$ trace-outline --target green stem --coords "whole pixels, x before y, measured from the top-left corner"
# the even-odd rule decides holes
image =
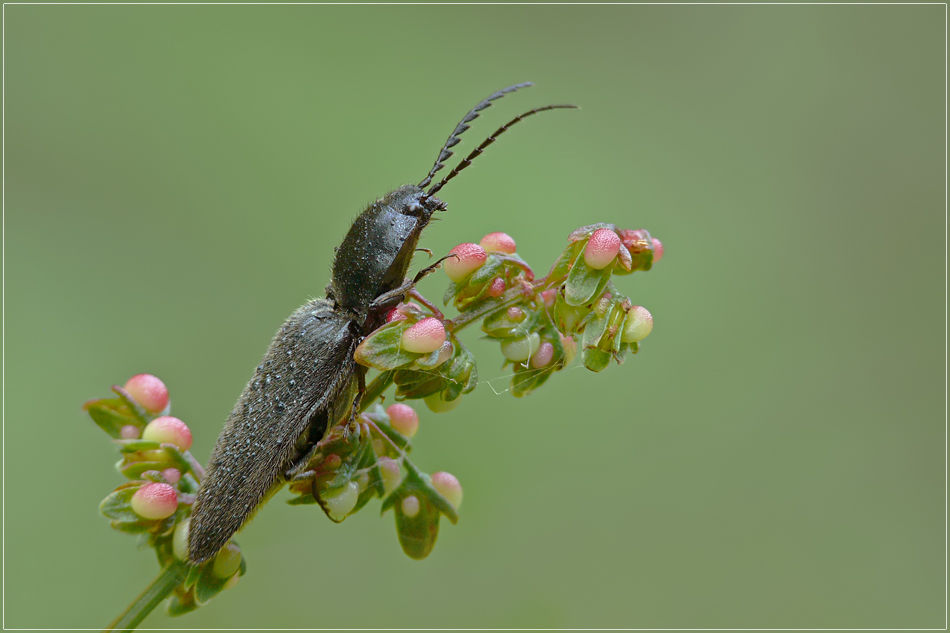
[[[133,630],[148,616],[151,611],[170,595],[174,588],[184,580],[187,568],[184,562],[176,560],[163,569],[155,579],[105,630],[116,630],[129,631]]]
[[[373,380],[367,387],[360,404],[359,413],[363,413],[372,405],[377,401],[393,382],[394,370],[389,370],[382,373]]]

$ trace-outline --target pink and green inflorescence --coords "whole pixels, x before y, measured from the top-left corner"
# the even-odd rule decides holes
[[[607,223],[578,228],[545,277],[538,279],[530,266],[518,255],[515,240],[505,233],[490,233],[477,242],[458,244],[442,264],[450,282],[442,301],[458,312],[451,319],[417,293],[389,313],[384,324],[361,342],[354,356],[357,362],[378,372],[367,387],[358,416],[344,416],[331,425],[311,452],[311,457],[288,481],[292,505],[318,505],[332,521],[341,522],[379,496],[383,511],[393,510],[399,541],[405,553],[416,560],[427,557],[435,544],[442,515],[456,524],[463,490],[456,476],[444,471],[426,474],[409,460],[412,442],[420,428],[419,414],[407,401],[420,400],[435,414],[455,408],[478,384],[475,358],[457,336],[463,328],[479,322],[482,333],[497,343],[511,374],[510,393],[519,398],[531,393],[578,357],[585,368],[598,372],[636,352],[653,327],[652,313],[619,293],[612,278],[650,269],[663,255],[663,244],[646,231],[620,229]],[[190,452],[193,435],[183,420],[172,416],[168,390],[160,378],[140,373],[112,389],[117,397],[86,402],[84,409],[112,439],[122,456],[116,467],[127,480],[104,500],[99,508],[117,530],[140,535],[143,543],[153,548],[164,571],[177,570],[169,587],[167,612],[176,616],[201,606],[224,589],[234,586],[247,567],[240,548],[232,540],[210,561],[196,567],[188,562],[187,543],[191,511],[204,471]],[[385,408],[377,402],[395,384],[394,402]]]

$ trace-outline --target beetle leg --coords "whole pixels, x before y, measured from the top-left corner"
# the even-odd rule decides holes
[[[352,422],[356,420],[359,415],[362,397],[366,391],[365,370],[361,371],[358,367],[356,372],[358,379],[358,390],[353,402],[352,410],[350,420]]]
[[[445,320],[444,314],[439,310],[437,306],[421,295],[416,288],[412,288],[407,294],[416,300],[431,311],[435,317],[441,320]]]
[[[379,296],[371,303],[369,307],[371,311],[378,311],[394,307],[405,300],[406,296],[415,286],[420,281],[429,274],[435,271],[440,265],[445,260],[452,257],[458,257],[454,253],[441,258],[435,263],[420,270],[411,281],[406,281],[402,285]]]

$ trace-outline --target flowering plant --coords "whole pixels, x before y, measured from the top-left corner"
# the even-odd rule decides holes
[[[646,231],[620,229],[608,223],[580,227],[568,236],[568,244],[544,278],[537,279],[531,267],[517,255],[515,240],[503,233],[489,233],[478,243],[463,243],[452,249],[443,266],[450,282],[442,301],[457,308],[458,315],[450,319],[415,290],[387,315],[387,322],[362,340],[355,353],[357,363],[379,371],[361,400],[360,416],[331,425],[306,459],[288,479],[292,505],[318,505],[332,521],[341,522],[376,497],[382,498],[381,512],[393,509],[400,546],[411,559],[426,558],[436,543],[441,515],[456,523],[463,496],[460,482],[448,472],[424,473],[408,458],[419,424],[418,414],[404,401],[421,400],[434,413],[451,410],[479,384],[475,358],[457,336],[462,329],[478,321],[485,336],[497,342],[511,372],[511,394],[521,398],[542,386],[552,374],[565,368],[578,353],[585,368],[597,372],[639,350],[639,343],[653,330],[652,314],[617,291],[612,278],[650,269],[663,256],[663,245]],[[113,440],[122,456],[116,467],[128,480],[108,495],[99,508],[117,530],[140,535],[141,543],[155,550],[162,572],[109,628],[133,629],[162,601],[170,597],[166,611],[173,616],[194,610],[225,589],[234,586],[247,569],[240,547],[232,540],[210,560],[198,566],[188,563],[187,549],[190,514],[205,471],[189,451],[193,438],[185,422],[170,415],[169,391],[155,375],[139,374],[113,389],[117,397],[86,402],[83,409]],[[395,403],[384,409],[377,401],[395,384]]]

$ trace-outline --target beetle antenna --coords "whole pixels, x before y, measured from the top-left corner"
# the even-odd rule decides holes
[[[440,151],[439,156],[427,176],[417,187],[423,189],[430,183],[435,173],[444,168],[444,162],[454,154],[450,149],[460,142],[459,136],[470,128],[470,123],[479,116],[479,112],[491,106],[491,102],[500,98],[509,93],[514,92],[522,88],[533,86],[532,82],[526,82],[507,87],[493,94],[479,103],[463,117]]]
[[[471,164],[474,159],[478,156],[502,134],[507,131],[510,127],[531,115],[541,112],[556,109],[564,109],[579,108],[579,106],[571,104],[562,104],[560,105],[550,105],[533,109],[526,112],[518,116],[499,128],[476,148],[466,157],[460,161],[458,165],[437,184],[433,185],[425,195],[426,198],[431,197],[460,172]]]

